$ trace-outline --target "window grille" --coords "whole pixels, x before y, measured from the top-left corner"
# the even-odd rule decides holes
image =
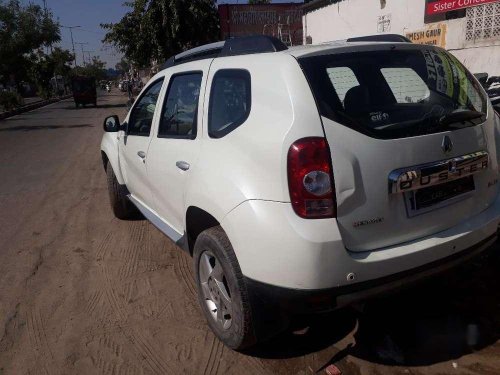
[[[491,3],[493,4],[488,4],[467,8],[466,13],[466,40],[468,41],[500,39],[500,3]]]

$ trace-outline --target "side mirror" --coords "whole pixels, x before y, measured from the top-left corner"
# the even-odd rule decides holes
[[[103,128],[105,132],[118,132],[120,129],[120,124],[119,119],[117,115],[113,115],[108,117],[104,120]]]

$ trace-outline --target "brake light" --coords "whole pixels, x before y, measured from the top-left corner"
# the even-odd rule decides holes
[[[331,218],[336,216],[336,206],[332,167],[331,167],[329,146],[325,138],[315,137],[301,139],[293,143],[289,149],[287,160],[289,190],[292,206],[297,215],[303,218],[311,219],[320,218]]]

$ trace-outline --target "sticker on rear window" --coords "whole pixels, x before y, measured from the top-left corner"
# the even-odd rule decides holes
[[[389,119],[389,115],[388,113],[380,112],[371,112],[370,114],[370,118],[372,122],[378,122],[385,121]]]

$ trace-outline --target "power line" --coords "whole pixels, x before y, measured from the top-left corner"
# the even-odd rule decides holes
[[[92,33],[100,35],[104,35],[107,33],[103,31],[103,32],[94,31],[82,28],[80,30],[85,32]]]
[[[60,27],[67,28],[70,30],[71,39],[73,52],[74,57],[74,61],[75,67],[77,67],[76,56],[75,48],[74,43],[75,45],[73,38],[72,29],[76,28],[80,28],[82,26],[68,26],[60,25]]]
[[[82,56],[83,66],[85,66],[85,57],[83,47],[84,45],[88,45],[90,43],[86,42],[77,42],[74,44],[79,44],[81,46]]]
[[[84,51],[83,52],[88,54],[88,60],[90,65],[92,63],[92,59],[90,53],[92,52],[92,53],[96,51]]]

